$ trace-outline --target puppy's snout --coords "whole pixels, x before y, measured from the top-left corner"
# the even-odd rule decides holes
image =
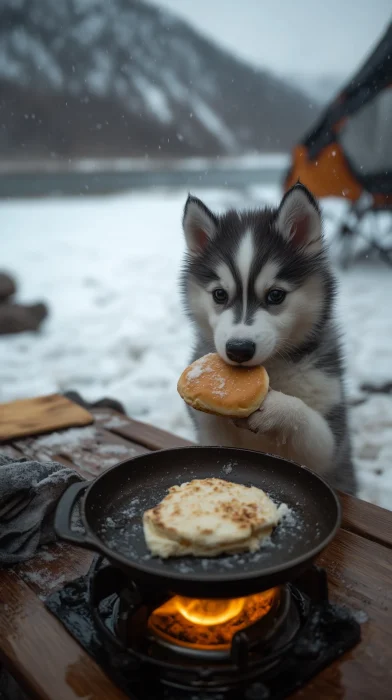
[[[252,359],[255,353],[256,349],[256,345],[252,340],[248,339],[232,339],[226,342],[226,352],[227,356],[231,361],[239,363],[243,363]]]

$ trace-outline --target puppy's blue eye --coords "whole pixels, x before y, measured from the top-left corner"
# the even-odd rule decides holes
[[[267,304],[274,305],[278,305],[282,303],[283,302],[285,298],[287,293],[283,290],[279,289],[272,289],[267,293],[266,298]]]
[[[220,304],[224,304],[226,303],[228,299],[228,295],[226,291],[221,288],[219,288],[214,290],[212,295],[215,302],[215,303]]]

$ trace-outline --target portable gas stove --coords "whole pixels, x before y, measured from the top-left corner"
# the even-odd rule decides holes
[[[100,554],[87,579],[80,584],[71,584],[47,603],[87,650],[134,700],[199,700],[203,698],[256,700],[285,698],[359,640],[359,626],[348,612],[329,603],[325,572],[313,567],[314,560],[333,538],[339,526],[341,514],[337,496],[326,482],[309,470],[276,457],[246,450],[216,447],[191,447],[144,454],[107,470],[90,484],[78,483],[71,485],[58,504],[54,526],[59,537]],[[286,504],[293,519],[291,525],[278,524],[271,535],[270,544],[256,553],[208,558],[183,557],[166,560],[151,555],[147,548],[142,526],[143,512],[161,501],[170,486],[197,478],[220,476],[229,462],[233,482],[258,486],[277,502]],[[73,530],[71,525],[74,506],[80,497],[83,532]]]
[[[349,611],[328,601],[327,579],[324,570],[311,565],[294,583],[282,584],[256,594],[235,598],[204,599],[190,598],[134,584],[124,572],[99,557],[86,578],[70,584],[47,600],[47,605],[132,700],[215,700],[240,698],[246,700],[277,700],[288,696],[360,640],[360,627]]]

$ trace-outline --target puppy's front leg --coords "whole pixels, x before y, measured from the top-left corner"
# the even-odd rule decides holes
[[[246,428],[256,433],[275,436],[278,443],[286,443],[293,460],[323,475],[333,468],[334,437],[324,417],[304,403],[301,399],[287,395],[277,391],[270,390],[260,409],[247,418],[236,422],[237,426]]]

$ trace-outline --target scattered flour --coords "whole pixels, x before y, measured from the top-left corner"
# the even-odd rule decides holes
[[[279,522],[285,519],[288,524],[294,525],[295,523],[295,516],[292,510],[285,503],[281,503],[278,507],[278,512]]]
[[[37,571],[31,570],[23,573],[23,577],[29,581],[37,585],[45,591],[51,590],[56,587],[60,587],[64,583],[65,579],[65,575],[56,576],[52,576],[50,572]]]
[[[211,372],[213,370],[209,367],[205,366],[207,358],[207,355],[195,361],[192,367],[187,374],[187,381],[191,381],[198,378],[207,372]]]
[[[122,513],[126,518],[131,519],[135,517],[140,514],[141,515],[140,499],[138,498],[134,498],[134,499],[130,501],[130,502],[122,512]]]
[[[193,571],[192,567],[184,562],[180,562],[178,567],[178,571],[183,574],[192,573]]]
[[[235,468],[238,467],[238,461],[234,460],[232,460],[223,465],[222,468],[223,473],[227,475],[232,473]]]
[[[361,610],[355,610],[351,609],[351,612],[354,618],[359,624],[363,624],[367,622],[368,622],[369,618],[366,612]]]
[[[214,378],[215,384],[214,388],[212,392],[212,393],[217,396],[223,398],[227,395],[227,391],[225,390],[226,382],[225,378],[223,377],[216,377]]]
[[[55,554],[44,549],[42,549],[37,552],[37,556],[44,561],[49,562],[53,561],[57,558]]]

